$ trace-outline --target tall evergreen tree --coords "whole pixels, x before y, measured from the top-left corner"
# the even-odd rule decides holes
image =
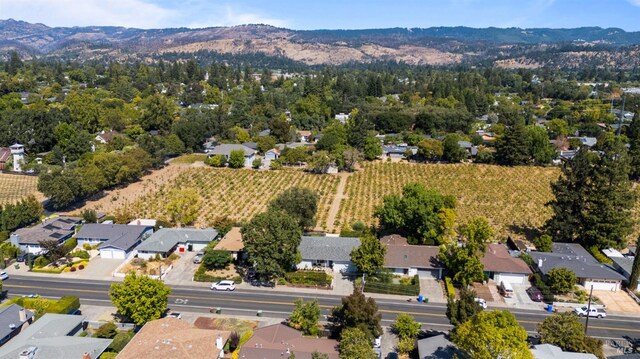
[[[523,165],[528,163],[530,159],[530,139],[523,121],[518,121],[512,126],[506,128],[504,135],[499,138],[496,143],[496,159],[499,164],[508,166]]]
[[[633,118],[633,119],[629,128],[627,132],[627,136],[630,142],[629,155],[631,167],[630,178],[636,181],[640,179],[640,117],[637,113]]]

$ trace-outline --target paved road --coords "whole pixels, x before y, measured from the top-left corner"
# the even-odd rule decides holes
[[[172,286],[173,290],[169,300],[169,308],[180,311],[208,312],[213,308],[221,307],[223,314],[256,315],[258,310],[262,310],[264,316],[286,318],[293,307],[293,299],[299,297],[306,299],[317,298],[325,316],[332,308],[340,303],[340,297],[331,295],[297,295],[267,288],[260,290],[237,290],[233,292],[214,292],[202,287]],[[4,282],[4,287],[10,297],[27,294],[38,294],[44,297],[60,297],[64,295],[74,295],[80,297],[83,304],[109,305],[108,289],[111,283],[103,281],[74,280],[51,278],[13,276]],[[446,304],[425,304],[413,302],[409,303],[404,300],[379,299],[377,301],[384,325],[389,325],[399,313],[407,313],[413,315],[423,326],[424,330],[448,330],[450,326],[445,315]],[[602,319],[590,318],[589,335],[607,339],[625,338],[640,339],[640,319],[617,316],[612,316]],[[513,312],[528,332],[534,333],[537,325],[549,314],[542,311],[517,310]]]

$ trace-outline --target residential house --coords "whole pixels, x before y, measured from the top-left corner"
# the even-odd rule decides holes
[[[76,235],[78,245],[83,246],[86,244],[99,247],[101,258],[108,259],[126,259],[135,255],[134,248],[153,233],[153,226],[147,226],[129,225],[119,224],[89,223],[82,226]]]
[[[546,276],[552,268],[566,268],[574,272],[580,284],[589,289],[593,286],[593,290],[602,290],[615,291],[620,290],[622,281],[626,278],[616,271],[610,266],[600,263],[579,244],[575,243],[553,243],[551,253],[541,252],[531,252],[530,254],[534,261],[534,265],[538,271]]]
[[[568,139],[575,139],[579,140],[582,146],[585,146],[590,148],[596,145],[597,141],[597,138],[595,137],[589,137],[583,136],[581,137],[568,137]]]
[[[244,249],[244,246],[240,227],[233,227],[230,231],[226,233],[224,237],[218,242],[214,248],[216,250],[222,250],[230,252],[230,253],[234,259],[238,259],[241,255]]]
[[[384,267],[391,270],[396,274],[402,275],[413,276],[417,275],[422,278],[433,278],[438,279],[442,278],[444,267],[437,259],[439,252],[439,247],[435,246],[417,245],[408,244],[407,239],[399,235],[387,235],[380,239],[381,243],[386,247],[386,251],[384,263]]]
[[[143,358],[166,359],[218,359],[224,357],[224,348],[231,334],[229,331],[224,331],[195,328],[187,322],[173,317],[166,317],[161,319],[148,322],[142,328],[117,356],[118,359],[139,359]]]
[[[47,313],[26,328],[19,334],[5,344],[0,349],[0,359],[16,359],[20,358],[37,359],[77,359],[86,358],[97,359],[111,343],[112,339],[106,339],[87,337],[80,337],[86,317],[79,315],[53,314]]]
[[[155,227],[157,223],[157,220],[153,219],[147,219],[137,218],[139,219],[135,219],[128,223],[130,225],[146,226],[151,227]]]
[[[4,345],[8,341],[19,334],[22,330],[30,325],[33,321],[35,314],[34,312],[27,310],[16,304],[10,304],[10,305],[0,308],[0,346]]]
[[[253,335],[241,348],[239,354],[239,358],[276,359],[288,358],[293,353],[296,359],[311,359],[314,351],[327,355],[329,359],[339,359],[338,349],[339,345],[338,341],[331,339],[303,337],[301,332],[282,324],[277,324],[260,328],[254,330]]]
[[[472,156],[476,156],[478,152],[478,147],[472,144],[471,142],[467,141],[458,141],[458,144],[460,148],[464,149],[467,153],[468,155]]]
[[[405,155],[409,150],[414,156],[418,150],[417,146],[409,146],[405,144],[401,144],[399,145],[386,145],[382,146],[383,152],[383,157],[387,158],[398,159],[406,159]]]
[[[211,137],[207,139],[203,145],[203,150],[205,153],[209,153],[214,150],[218,143],[217,139],[215,137]]]
[[[190,105],[186,107],[190,109],[203,110],[212,110],[216,109],[219,105],[215,104],[209,104],[197,103],[195,104],[190,104]]]
[[[259,150],[258,149],[258,144],[255,142],[246,142],[241,144],[255,151]]]
[[[0,171],[2,171],[6,169],[7,165],[6,165],[9,160],[11,156],[11,152],[10,148],[6,147],[0,147]]]
[[[435,336],[418,340],[417,343],[419,359],[452,359],[457,358],[461,359],[468,358],[465,352],[458,349],[455,344],[450,341],[445,334],[441,334]]]
[[[492,243],[487,245],[486,251],[484,255],[481,259],[486,274],[497,283],[506,282],[513,284],[524,284],[528,283],[528,277],[532,273],[528,265],[522,259],[511,256],[508,250],[504,245]]]
[[[191,251],[198,251],[204,249],[211,242],[216,240],[219,234],[217,230],[210,228],[206,229],[188,228],[164,228],[160,229],[139,245],[136,249],[139,258],[150,259],[158,255],[163,258],[167,257],[176,250],[180,252]]]
[[[307,130],[298,130],[296,132],[299,142],[304,143],[309,143],[313,141],[312,134],[312,132]]]
[[[39,224],[32,227],[18,229],[10,235],[10,242],[15,246],[19,248],[21,252],[36,254],[41,254],[44,250],[40,245],[40,241],[51,240],[57,241],[60,244],[69,239],[74,235],[76,226],[81,223],[82,218],[72,217],[58,217],[48,219]]]
[[[268,162],[275,160],[279,158],[281,154],[281,151],[278,149],[274,148],[265,152],[264,159],[266,161],[270,161]]]
[[[114,131],[110,130],[111,131],[102,131],[96,135],[95,140],[100,143],[105,144],[109,144],[114,137],[115,135],[119,135],[118,131]]]
[[[264,130],[260,132],[259,132],[257,136],[260,137],[264,137],[269,136],[271,135],[271,131],[270,129],[266,129]]]
[[[625,282],[628,283],[631,275],[633,264],[635,257],[634,255],[624,255],[618,251],[614,249],[606,249],[602,251],[607,257],[613,261],[613,267],[620,273],[625,277]],[[640,284],[640,278],[637,283]]]
[[[631,122],[635,114],[634,112],[626,111],[624,111],[624,112],[619,109],[613,109],[612,112],[615,116],[618,119],[622,117],[624,121],[629,122]]]
[[[331,268],[336,272],[345,271],[350,272],[355,270],[355,266],[351,261],[351,252],[360,246],[360,238],[325,236],[302,236],[298,250],[301,256],[302,261],[296,265],[298,269],[309,269],[313,267],[320,267]]]
[[[538,344],[540,345],[535,345],[531,348],[531,352],[535,359],[597,359],[596,355],[589,353],[579,353],[563,351],[561,348],[550,344]]]
[[[210,151],[208,156],[212,157],[216,155],[220,155],[224,157],[228,162],[231,152],[240,150],[244,152],[244,167],[251,168],[256,157],[255,158],[256,151],[246,146],[239,144],[223,144],[216,146]]]
[[[346,124],[346,123],[349,119],[350,118],[350,114],[345,114],[341,112],[341,113],[335,115],[335,120],[339,121],[342,124]]]

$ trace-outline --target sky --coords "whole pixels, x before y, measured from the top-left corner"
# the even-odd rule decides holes
[[[189,27],[193,28],[260,23],[300,30],[319,29],[364,29],[368,28],[454,26],[485,27],[511,27],[532,28],[537,27],[568,28],[585,26],[618,27],[628,31],[640,31],[640,0],[237,0],[233,1],[225,0],[0,0],[0,20],[9,18],[53,26],[119,26],[145,28]]]

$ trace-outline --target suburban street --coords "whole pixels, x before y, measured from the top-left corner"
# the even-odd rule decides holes
[[[208,313],[211,309],[221,308],[223,314],[230,315],[256,316],[260,309],[265,317],[286,318],[293,307],[293,298],[303,297],[305,300],[317,298],[325,316],[332,308],[340,303],[340,297],[332,295],[295,294],[268,288],[252,290],[236,290],[232,292],[215,292],[201,287],[173,286],[168,306],[171,310]],[[40,278],[13,276],[4,282],[4,289],[9,297],[31,294],[37,294],[44,297],[60,297],[66,295],[78,296],[83,304],[110,306],[108,291],[111,283],[103,281],[73,280],[62,280],[55,278]],[[446,304],[426,304],[406,301],[401,296],[396,299],[376,299],[383,319],[383,325],[390,325],[398,313],[407,313],[412,315],[423,324],[423,329],[439,331],[449,329],[450,325],[445,315]],[[611,315],[602,319],[590,318],[589,335],[605,339],[623,338],[633,340],[640,337],[640,318],[627,317]],[[550,313],[542,311],[534,311],[519,309],[513,312],[527,331],[534,334],[536,326]]]

